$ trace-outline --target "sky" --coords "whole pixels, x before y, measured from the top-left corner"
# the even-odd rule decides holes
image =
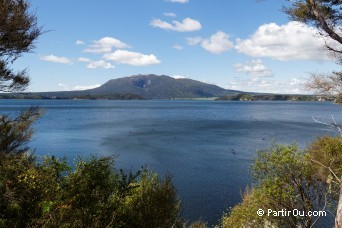
[[[109,80],[139,74],[148,74],[167,75],[176,78],[188,78],[217,85],[223,88],[253,92],[288,93],[311,93],[303,87],[311,73],[327,73],[341,68],[329,58],[324,49],[324,40],[318,36],[317,28],[291,21],[280,9],[289,2],[280,0],[135,0],[31,0],[31,12],[35,12],[39,24],[45,32],[40,36],[32,53],[25,54],[13,64],[15,69],[27,68],[31,78],[31,83],[27,90],[32,92],[45,91],[79,90],[97,87]]]

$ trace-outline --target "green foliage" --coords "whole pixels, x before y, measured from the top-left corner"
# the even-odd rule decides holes
[[[334,102],[338,104],[342,104],[342,93],[341,93],[337,95],[336,98]]]
[[[338,201],[336,213],[335,223],[335,227],[341,227],[342,223],[342,137],[329,137],[325,136],[320,138],[311,144],[308,149],[306,158],[308,163],[314,168],[313,176],[316,176],[324,182],[329,186],[328,192]]]
[[[157,174],[144,169],[134,174],[127,175],[116,171],[113,165],[113,158],[93,158],[88,161],[79,160],[74,170],[70,169],[65,160],[47,156],[43,158],[42,162],[37,162],[36,158],[25,153],[8,155],[1,152],[0,175],[0,227],[29,227],[33,226],[62,227],[170,227],[179,223],[180,202],[178,198],[174,187],[169,176],[164,179],[160,179]]]
[[[298,2],[294,2],[292,6],[287,8],[283,8],[284,12],[288,14],[292,20],[299,21],[300,21],[304,23],[318,23],[310,4],[308,4],[308,1],[296,1]],[[318,8],[320,13],[326,18],[332,19],[336,24],[338,17],[337,19],[338,13],[335,7],[336,4],[332,3],[335,1],[319,1],[321,0],[315,2],[319,3],[318,4]]]
[[[241,101],[245,100],[246,101],[265,100],[271,100],[290,101],[318,101],[318,97],[317,96],[309,95],[283,95],[279,94],[277,95],[273,94],[259,95],[239,94],[240,95],[232,96],[224,96],[214,99],[217,100],[232,100],[237,101],[241,100]],[[324,98],[327,100],[332,100],[331,98],[327,97]]]
[[[160,180],[156,174],[143,169],[140,180],[141,181],[134,183],[129,183],[135,188],[132,188],[131,195],[125,197],[125,208],[127,208],[126,212],[129,218],[130,225],[134,227],[173,227],[177,224],[180,208],[180,203],[177,196],[176,191],[171,181],[171,176],[166,176],[164,180]]]
[[[317,166],[313,166],[311,162],[308,163],[307,154],[299,150],[296,145],[288,146],[280,145],[276,145],[267,150],[258,152],[258,156],[255,161],[253,169],[257,182],[254,188],[246,193],[242,203],[231,210],[229,214],[222,216],[221,227],[262,227],[266,226],[287,227],[309,227],[319,218],[309,217],[300,217],[290,216],[286,217],[276,216],[258,216],[256,213],[258,209],[262,209],[266,212],[268,208],[277,211],[284,209],[288,211],[295,209],[307,212],[309,211],[320,210],[332,200],[332,196],[328,190],[328,185],[314,174]]]
[[[291,6],[282,8],[284,12],[289,15],[292,20],[299,21],[311,25],[313,25],[319,29],[319,35],[324,37],[328,36],[339,43],[333,45],[326,43],[326,48],[331,54],[330,58],[336,59],[337,63],[342,64],[342,54],[341,50],[342,46],[342,37],[340,33],[340,27],[342,23],[341,10],[341,0],[294,0]]]
[[[38,202],[35,202],[35,193],[31,191],[26,189],[26,185],[19,178],[19,176],[25,173],[34,166],[32,157],[28,155],[18,155],[16,154],[10,157],[7,156],[1,152],[0,157],[0,223],[2,227],[14,227],[24,225],[18,218],[21,217],[26,217],[30,216],[34,213],[32,208],[36,206]],[[30,210],[30,205],[32,207]]]
[[[207,223],[202,221],[196,221],[194,222],[189,225],[189,228],[206,228],[207,227]]]
[[[105,227],[110,223],[112,216],[116,211],[120,205],[118,201],[119,199],[117,188],[117,177],[113,169],[111,158],[103,158],[99,159],[93,158],[88,162],[79,160],[74,171],[68,173],[61,181],[60,197],[54,205],[48,217],[50,220],[44,220],[49,225],[61,224],[62,226],[81,227]]]
[[[32,107],[25,112],[21,114],[16,118],[13,119],[6,115],[0,115],[0,153],[8,154],[21,153],[29,151],[28,150],[27,144],[31,138],[32,132],[33,132],[31,127],[35,120],[40,117],[41,114],[38,108]]]
[[[221,222],[220,227],[227,228],[231,228],[254,227],[264,227],[266,222],[265,218],[261,217],[256,214],[257,210],[262,209],[267,210],[268,201],[266,197],[262,197],[262,193],[260,189],[256,188],[250,189],[247,188],[243,198],[243,202],[237,205],[228,212],[223,215]]]
[[[308,148],[307,153],[307,157],[308,163],[311,163],[314,168],[314,173],[320,178],[326,182],[331,183],[332,179],[342,177],[342,137],[331,137],[325,136],[318,139],[311,144]]]
[[[256,99],[254,97],[248,94],[240,94],[236,97],[241,101],[253,101]]]
[[[8,67],[23,53],[31,51],[34,47],[34,41],[42,34],[41,29],[37,25],[36,17],[34,14],[30,14],[29,9],[29,4],[23,0],[0,0],[0,91],[16,91],[25,89],[29,82],[29,78],[25,69],[16,73]]]

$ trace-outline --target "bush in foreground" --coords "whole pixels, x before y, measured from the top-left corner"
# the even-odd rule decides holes
[[[144,169],[135,174],[126,175],[114,169],[112,158],[93,158],[88,161],[79,160],[73,172],[65,160],[53,157],[45,157],[41,163],[31,155],[25,153],[10,155],[1,154],[0,163],[0,227],[126,227],[169,227],[179,225],[179,219],[180,203],[170,177],[166,175],[165,179],[160,179],[157,174]]]
[[[294,145],[290,146],[276,145],[265,151],[258,152],[258,156],[254,163],[253,172],[258,183],[251,189],[247,189],[242,203],[231,209],[229,213],[223,215],[220,226],[225,227],[311,227],[318,223],[322,216],[293,216],[291,213],[289,216],[277,215],[266,216],[269,208],[275,211],[290,211],[297,210],[306,214],[310,211],[327,211],[327,216],[336,214],[336,204],[342,200],[338,197],[341,183],[339,178],[342,174],[341,166],[342,162],[342,141],[340,137],[324,137],[315,140],[306,151],[301,151]],[[257,211],[261,209],[266,213],[262,216],[258,216]]]

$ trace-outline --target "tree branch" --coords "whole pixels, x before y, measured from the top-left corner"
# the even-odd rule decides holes
[[[331,29],[325,19],[319,12],[317,4],[315,0],[306,0],[307,2],[307,3],[313,12],[316,18],[319,22],[321,27],[331,38],[335,40],[341,44],[342,44],[342,37],[337,34],[333,29]]]
[[[333,123],[330,124],[319,121],[313,117],[312,118],[315,122],[320,124],[328,126],[333,129],[336,129],[342,137],[342,129],[337,125],[335,120],[332,114]]]
[[[310,160],[324,167],[325,168],[327,168],[332,175],[336,178],[339,183],[342,183],[341,179],[337,176],[331,168],[332,167],[329,167],[323,164],[322,163],[311,158]]]
[[[328,192],[325,193],[324,205],[322,209],[321,210],[321,211],[325,211],[327,204],[327,196]],[[314,227],[315,223],[322,217],[320,212],[319,215],[316,220],[312,223],[310,227]]]

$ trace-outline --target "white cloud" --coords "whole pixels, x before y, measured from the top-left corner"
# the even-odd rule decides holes
[[[90,69],[104,68],[105,69],[112,69],[116,67],[112,65],[113,64],[107,62],[103,60],[95,61],[93,61],[88,58],[81,57],[79,58],[78,59],[79,62],[83,62],[88,63],[86,67]]]
[[[245,64],[238,63],[234,65],[233,66],[237,72],[241,72],[256,77],[266,77],[273,76],[273,75],[272,71],[267,68],[260,59],[256,59],[245,63]]]
[[[84,62],[88,62],[92,61],[88,58],[81,57],[77,59],[79,60],[77,61]]]
[[[181,75],[175,75],[171,76],[172,78],[177,79],[182,79],[189,78],[189,77]]]
[[[87,68],[92,69],[102,68],[107,69],[112,69],[116,67],[112,65],[113,64],[107,62],[103,60],[98,60],[100,61],[91,61],[87,64]]]
[[[117,39],[110,37],[105,37],[98,40],[93,41],[93,43],[84,50],[85,52],[96,53],[106,53],[111,52],[113,48],[121,49],[130,47],[128,45],[121,41]]]
[[[65,84],[61,83],[59,83],[58,86],[63,88],[63,90],[70,90],[69,86]]]
[[[223,32],[219,31],[211,36],[209,39],[203,39],[201,42],[201,46],[206,50],[212,53],[216,54],[220,54],[231,49],[233,47],[233,43],[230,41],[229,40],[229,36]]]
[[[324,60],[328,57],[322,51],[324,48],[324,40],[317,37],[318,30],[308,26],[305,24],[297,22],[291,22],[280,26],[274,23],[261,25],[254,34],[249,38],[244,40],[238,39],[235,47],[237,51],[253,57],[270,57],[270,58],[284,61],[291,60]]]
[[[78,45],[84,45],[86,43],[84,41],[80,40],[76,40],[75,44]]]
[[[174,45],[173,48],[178,50],[182,50],[184,47],[180,45]]]
[[[271,79],[273,80],[262,78],[254,77],[247,80],[230,80],[225,88],[228,89],[239,90],[249,92],[273,93],[292,94],[307,94],[310,92],[306,90],[304,86],[306,79],[291,78],[291,79],[283,81],[279,80]]]
[[[187,39],[187,43],[192,46],[194,46],[200,43],[201,43],[202,39],[201,37],[188,37]]]
[[[155,55],[152,54],[148,55],[136,52],[132,52],[125,50],[117,50],[116,52],[110,53],[104,55],[103,58],[107,60],[111,60],[118,63],[126,64],[136,66],[144,66],[156,64],[159,64],[160,62]]]
[[[57,63],[70,64],[72,63],[72,60],[68,58],[64,57],[60,57],[53,55],[48,55],[40,57],[41,60],[51,62]]]
[[[189,18],[185,18],[181,22],[174,20],[173,19],[172,24],[169,23],[165,21],[163,21],[159,19],[154,19],[150,24],[151,26],[167,30],[170,30],[180,32],[188,32],[200,30],[202,26],[201,25],[199,21]]]
[[[164,16],[171,17],[175,17],[178,16],[174,13],[164,13]]]
[[[72,90],[84,90],[96,88],[101,86],[100,84],[96,84],[94,85],[90,85],[86,86],[82,85],[77,85],[73,87],[72,86]]]
[[[218,31],[218,32],[214,34],[210,37],[206,39],[199,37],[191,37],[187,38],[187,41],[189,45],[195,45],[200,44],[202,48],[214,54],[220,54],[224,52],[229,51],[234,46],[232,42],[229,39],[229,35],[221,31]]]
[[[59,83],[58,86],[63,88],[62,89],[65,91],[78,90],[84,90],[96,88],[102,85],[99,84],[91,85],[86,86],[88,85],[78,85],[71,87],[70,86],[63,83]]]
[[[186,3],[190,1],[188,0],[165,0],[165,1],[177,3]]]
[[[107,61],[109,60],[113,61],[117,63],[126,64],[136,66],[144,66],[156,64],[159,64],[160,62],[155,55],[152,54],[148,55],[137,52],[128,51],[126,50],[119,50],[123,48],[128,48],[129,46],[121,41],[111,37],[104,37],[104,38],[94,41],[92,45],[88,46],[84,51],[86,52],[99,53],[103,53],[102,59],[98,61],[93,61],[90,59],[82,57],[78,58],[78,61],[88,63],[86,67],[90,69],[95,69],[100,68],[109,69],[116,68],[112,64]],[[113,52],[113,48],[120,49]]]

